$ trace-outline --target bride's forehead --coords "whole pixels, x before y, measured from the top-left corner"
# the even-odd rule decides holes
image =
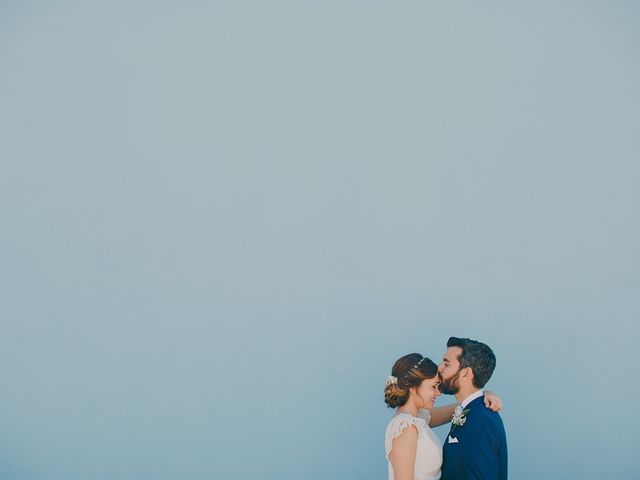
[[[434,376],[436,377],[424,379],[421,383],[423,385],[435,385],[440,383],[440,380],[438,375]]]

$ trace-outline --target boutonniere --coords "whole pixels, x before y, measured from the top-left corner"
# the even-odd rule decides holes
[[[453,431],[457,426],[461,427],[466,423],[467,416],[471,409],[464,409],[459,405],[455,408],[452,420],[453,425],[452,429]]]

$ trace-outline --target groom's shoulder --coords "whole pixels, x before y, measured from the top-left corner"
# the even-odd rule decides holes
[[[504,424],[500,415],[498,412],[494,412],[486,408],[487,411],[480,416],[479,421],[481,425],[481,429],[487,432],[491,432],[490,435],[497,440],[505,438],[505,431]]]
[[[470,412],[469,421],[470,436],[488,438],[495,444],[502,443],[502,439],[505,438],[505,432],[503,423],[500,414],[489,409],[483,405],[474,412]]]
[[[474,407],[473,412],[475,419],[474,421],[481,425],[493,427],[499,429],[504,429],[503,422],[500,414],[486,407],[483,402],[478,402]]]
[[[484,405],[479,405],[474,409],[473,414],[475,418],[479,421],[486,422],[501,422],[501,418],[499,413],[493,411]]]
[[[484,404],[484,396],[481,396],[472,401],[466,408],[470,409],[476,416],[480,416],[489,415],[498,412],[494,412]]]

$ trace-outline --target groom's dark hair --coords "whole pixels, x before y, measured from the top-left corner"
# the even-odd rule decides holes
[[[478,388],[483,388],[491,377],[496,365],[496,358],[494,353],[490,347],[484,343],[466,338],[450,337],[447,343],[447,347],[458,347],[463,350],[459,357],[460,369],[470,367],[473,372],[473,385]]]

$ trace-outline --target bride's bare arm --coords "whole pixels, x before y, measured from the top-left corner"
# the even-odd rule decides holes
[[[430,420],[429,425],[431,428],[443,425],[451,421],[455,408],[459,404],[455,403],[453,404],[447,405],[439,407],[435,407],[428,409],[430,414]]]
[[[440,407],[435,407],[428,409],[431,417],[429,424],[430,427],[435,427],[443,425],[450,422],[454,412],[455,408],[458,404],[454,403]],[[485,397],[484,401],[486,407],[496,412],[502,410],[502,399],[494,393],[490,391],[485,391]]]
[[[484,393],[485,398],[484,399],[485,406],[494,412],[498,412],[502,410],[503,404],[502,399],[493,392],[487,390]]]
[[[414,476],[415,462],[417,450],[418,430],[414,427],[407,427],[397,438],[393,440],[392,448],[389,454],[389,459],[393,467],[394,473],[395,480],[413,480]]]

